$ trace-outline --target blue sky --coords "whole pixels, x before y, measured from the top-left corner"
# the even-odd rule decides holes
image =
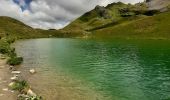
[[[21,11],[28,10],[30,9],[30,2],[31,4],[32,0],[13,0],[13,2],[17,4],[19,6],[21,6],[19,7],[23,10]]]

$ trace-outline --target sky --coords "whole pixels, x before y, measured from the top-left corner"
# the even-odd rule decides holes
[[[64,27],[77,18],[88,11],[92,10],[97,5],[105,6],[111,3],[120,1],[126,3],[136,3],[144,1],[142,0],[0,0],[0,16],[8,16],[16,19],[23,22],[28,25],[34,28],[51,29],[59,29]]]

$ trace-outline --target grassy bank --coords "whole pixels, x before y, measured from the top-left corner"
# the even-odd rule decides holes
[[[15,40],[16,39],[9,37],[2,37],[0,41],[0,53],[8,56],[9,57],[7,63],[10,65],[14,65],[12,66],[18,65],[22,63],[23,59],[22,57],[17,57],[17,54],[15,52],[15,48],[13,48],[9,45],[12,44]]]

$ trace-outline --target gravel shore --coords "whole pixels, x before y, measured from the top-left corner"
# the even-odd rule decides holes
[[[16,100],[17,98],[17,93],[13,91],[8,88],[8,84],[11,82],[10,77],[12,76],[10,70],[9,69],[9,65],[6,64],[6,59],[0,59],[0,100]]]

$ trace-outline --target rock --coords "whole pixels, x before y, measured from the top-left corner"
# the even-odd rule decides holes
[[[20,94],[19,93],[18,98],[26,98],[24,100],[27,98],[29,98],[29,96],[24,94]]]
[[[14,66],[9,66],[9,69],[12,70],[14,69]]]
[[[10,90],[11,93],[14,93],[14,91]]]
[[[8,86],[11,88],[13,88],[13,87],[16,83],[15,82],[11,82]]]
[[[0,94],[0,96],[4,96],[4,94]]]
[[[146,0],[147,5],[150,11],[151,10],[155,10],[166,11],[168,10],[164,8],[168,8],[168,7],[170,4],[170,0]]]
[[[34,97],[38,96],[30,89],[27,91],[27,95]]]
[[[16,75],[10,78],[12,81],[17,81],[19,79],[18,76],[19,75]]]
[[[107,9],[103,6],[101,6],[97,5],[95,8],[95,9],[100,17],[102,17],[106,19],[112,18],[111,17]]]
[[[22,72],[20,71],[13,71],[10,73],[15,74],[20,74]]]
[[[36,73],[35,69],[30,69],[30,71],[28,71],[32,74],[35,74]]]
[[[8,88],[3,88],[5,89],[1,89],[4,91],[8,91]]]

